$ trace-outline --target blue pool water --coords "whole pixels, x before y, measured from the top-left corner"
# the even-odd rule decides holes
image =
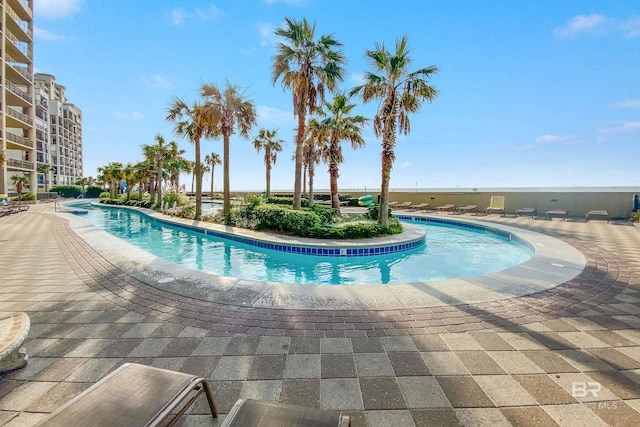
[[[308,255],[300,255],[265,249],[214,237],[155,221],[135,211],[94,206],[82,206],[88,209],[86,217],[96,226],[163,259],[191,269],[199,270],[219,275],[251,280],[303,284],[381,284],[424,282],[486,274],[507,269],[528,260],[533,254],[531,248],[491,232],[440,224],[411,222],[415,226],[426,229],[426,245],[405,252],[363,257],[328,257]]]

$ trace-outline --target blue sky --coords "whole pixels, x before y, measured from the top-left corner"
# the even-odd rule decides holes
[[[68,99],[83,110],[84,164],[85,176],[96,176],[96,168],[112,161],[136,163],[142,159],[141,144],[152,144],[155,133],[177,141],[192,159],[194,146],[172,134],[172,126],[164,120],[172,95],[193,101],[202,82],[224,85],[225,79],[245,88],[257,107],[259,128],[277,129],[287,144],[272,172],[272,190],[293,188],[294,119],[290,92],[271,84],[271,69],[275,46],[274,29],[282,25],[285,17],[316,21],[316,35],[331,34],[342,43],[347,62],[343,91],[360,83],[367,66],[363,53],[377,42],[392,48],[395,39],[407,34],[413,57],[412,69],[436,64],[440,71],[431,82],[441,93],[411,118],[411,135],[398,138],[391,188],[461,188],[629,186],[639,185],[640,141],[640,5],[636,0],[603,1],[404,1],[306,0],[184,1],[144,0],[130,1],[34,0],[35,71],[53,74],[66,88]],[[339,183],[340,190],[380,187],[380,143],[369,126],[363,133],[368,146],[355,152],[345,145]],[[233,136],[231,154],[231,190],[264,189],[264,162],[249,141]],[[203,152],[223,153],[221,140],[202,141]],[[320,164],[315,188],[329,188],[326,166]],[[373,118],[377,105],[358,102],[356,113]],[[222,167],[216,167],[215,188],[222,186]],[[210,176],[205,176],[204,188],[208,190]]]

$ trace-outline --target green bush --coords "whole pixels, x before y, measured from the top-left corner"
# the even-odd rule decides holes
[[[388,227],[384,227],[379,224],[374,222],[358,223],[348,223],[338,226],[329,226],[325,225],[316,227],[312,227],[306,230],[306,237],[326,239],[349,239],[370,238],[382,235],[396,234],[402,232],[402,225],[395,219],[391,219]]]
[[[36,196],[32,193],[25,193],[12,199],[14,201],[29,201],[36,200]]]
[[[367,208],[369,209],[366,215],[369,219],[377,221],[379,216],[379,207],[378,205]],[[391,220],[392,215],[392,211],[389,207],[389,217]]]
[[[310,210],[295,210],[283,206],[266,204],[258,206],[255,210],[256,219],[258,220],[258,229],[263,229],[267,228],[276,229],[283,231],[291,231],[296,234],[304,235],[305,230],[308,228],[318,226],[322,223],[319,216]]]
[[[128,206],[146,208],[151,209],[153,205],[153,203],[149,200],[137,200],[131,199],[123,203]]]
[[[98,186],[88,186],[85,192],[85,198],[98,198],[101,193],[103,192],[103,188]]]
[[[99,203],[111,205],[122,205],[124,204],[123,201],[122,201],[118,199],[107,199],[101,198],[99,201]]]
[[[293,197],[272,197],[274,196],[267,198],[267,203],[270,204],[279,204],[293,206]],[[309,203],[308,199],[302,198],[301,201],[301,206],[304,207],[308,207]]]
[[[196,206],[192,204],[184,206],[176,212],[176,216],[184,218],[192,219],[196,218],[195,217]]]
[[[163,195],[163,202],[168,203],[169,207],[173,207],[174,201],[176,204],[176,206],[185,206],[190,203],[188,198],[175,191],[169,191]]]
[[[324,223],[328,223],[333,222],[336,218],[337,214],[337,210],[331,207],[326,205],[314,204],[310,210],[319,216],[323,224]]]
[[[49,191],[59,193],[61,197],[66,198],[75,198],[82,194],[82,187],[78,186],[65,185],[63,186],[56,186],[52,187]]]
[[[106,199],[110,199],[110,193],[108,191],[104,191],[99,194],[99,198],[102,200]]]

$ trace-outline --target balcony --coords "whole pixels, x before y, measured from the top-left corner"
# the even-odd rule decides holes
[[[5,136],[6,140],[19,144],[26,147],[33,148],[34,146],[34,142],[25,137],[19,136],[9,132],[6,132]]]
[[[18,112],[11,108],[7,108],[6,111],[7,115],[12,117],[25,123],[31,126],[33,126],[33,119],[32,119],[26,115]]]
[[[28,60],[24,62],[32,62],[33,58],[32,49],[29,41],[24,40],[20,40],[17,36],[7,29],[5,32],[6,38],[12,43],[9,46],[13,45],[18,51],[20,53]]]
[[[9,20],[9,26],[13,27],[13,31],[21,31],[27,37],[32,40],[33,39],[31,31],[28,24],[27,20],[21,18],[17,13],[11,6],[7,4],[6,7],[7,15],[12,18],[13,22]]]
[[[9,65],[9,69],[14,71],[20,76],[25,79],[27,83],[31,84],[33,80],[33,74],[29,72],[28,67],[22,62],[17,61],[12,57],[6,53],[5,58],[6,64]],[[9,75],[6,77],[11,78],[11,76]]]
[[[34,163],[29,161],[18,160],[10,158],[6,160],[7,167],[11,168],[15,168],[25,170],[34,170]]]
[[[33,98],[26,92],[20,88],[16,85],[8,81],[6,81],[6,86],[9,90],[9,91],[28,103],[28,105],[32,105],[33,103]]]
[[[4,3],[10,4],[9,3],[13,4],[17,8],[16,12],[22,19],[26,20],[30,20],[32,17],[32,11],[27,0],[19,0],[15,1],[8,1]]]

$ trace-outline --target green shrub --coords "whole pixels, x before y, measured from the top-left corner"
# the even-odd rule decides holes
[[[336,218],[337,214],[337,210],[331,207],[326,205],[314,204],[310,210],[319,216],[323,224],[324,223],[328,223],[333,222]]]
[[[294,210],[288,207],[266,204],[258,206],[255,210],[255,215],[258,222],[258,229],[262,229],[266,228],[277,229],[283,231],[291,231],[297,234],[304,235],[304,231],[308,228],[318,226],[322,223],[319,216],[310,210]]]
[[[353,239],[377,237],[381,235],[396,234],[402,232],[402,225],[395,219],[391,219],[388,227],[384,227],[375,222],[348,223],[338,226],[329,226],[325,225],[316,227],[312,227],[306,230],[306,237],[326,239]]]
[[[190,202],[188,198],[175,191],[169,191],[163,195],[163,202],[168,203],[169,207],[173,207],[174,201],[176,204],[176,206],[187,206]]]
[[[191,219],[194,219],[195,217],[196,206],[192,204],[184,206],[175,214],[179,217]]]
[[[98,198],[99,196],[103,191],[102,187],[96,186],[88,186],[85,192],[85,198]]]
[[[106,199],[110,199],[110,193],[107,191],[103,192],[102,191],[99,195],[99,198],[102,200]]]
[[[293,197],[272,197],[274,196],[267,198],[267,203],[270,204],[279,204],[293,206]],[[309,203],[308,199],[302,197],[301,202],[301,206],[304,207],[308,207]]]
[[[375,206],[369,207],[366,215],[369,219],[377,221],[379,216],[379,206],[377,205]],[[389,218],[393,217],[392,216],[392,211],[389,207]]]
[[[66,198],[75,198],[82,194],[82,187],[78,186],[65,185],[63,186],[56,186],[52,187],[49,191],[59,193],[61,197]]]
[[[36,200],[36,196],[32,193],[25,193],[12,199],[14,201],[29,201]]]
[[[122,201],[118,199],[107,199],[101,198],[99,201],[99,203],[111,205],[122,205],[124,204],[123,201]]]

